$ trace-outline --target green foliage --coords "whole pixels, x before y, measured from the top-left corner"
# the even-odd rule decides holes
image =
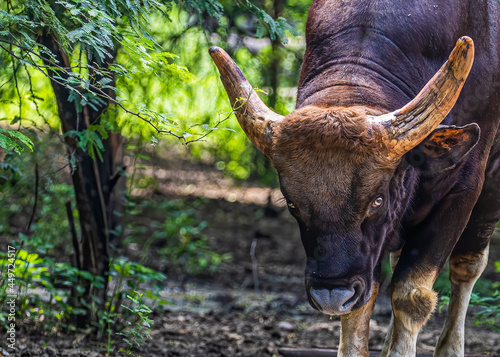
[[[441,295],[439,298],[439,304],[438,311],[441,312],[444,307],[449,305],[450,297],[449,293],[448,295]]]
[[[161,113],[147,113],[133,105],[126,99],[117,95],[119,89],[115,87],[114,82],[117,77],[126,77],[138,72],[144,73],[144,68],[150,69],[152,75],[165,70],[177,73],[183,78],[187,77],[186,68],[172,63],[173,55],[162,50],[148,31],[149,14],[154,11],[164,12],[166,8],[159,2],[152,0],[146,0],[139,3],[126,1],[83,0],[59,1],[55,3],[43,0],[37,1],[32,0],[24,2],[12,1],[0,13],[0,48],[4,51],[5,64],[12,67],[12,75],[19,100],[19,117],[23,118],[22,105],[24,95],[17,80],[29,81],[32,102],[36,102],[32,81],[32,72],[39,72],[70,91],[69,98],[59,98],[59,100],[74,103],[78,113],[82,113],[82,108],[87,106],[96,112],[111,105],[147,122],[159,132],[171,134],[183,138],[183,132],[176,129],[168,122],[163,122]],[[103,148],[99,137],[93,128],[83,129],[77,128],[78,133],[74,131],[67,135],[77,138],[77,144],[93,158],[101,155]],[[53,36],[66,54],[72,65],[70,67],[47,48],[38,38]],[[118,50],[124,53],[127,59],[125,63],[115,63],[115,57]],[[92,126],[98,123],[86,123]],[[20,75],[23,69],[25,76]]]
[[[161,283],[166,279],[166,275],[122,257],[111,261],[110,266],[109,285],[114,286],[112,292],[107,294],[104,311],[96,311],[100,319],[94,324],[98,332],[98,336],[107,336],[107,349],[108,355],[115,341],[114,336],[120,336],[127,345],[127,350],[121,350],[129,357],[134,346],[139,347],[145,337],[149,336],[149,331],[153,321],[147,317],[159,303],[161,307],[169,302],[160,298],[159,291],[161,287],[156,283]],[[122,304],[123,299],[129,300]],[[145,294],[140,292],[145,290]]]
[[[286,36],[286,31],[289,31],[292,35],[297,36],[298,32],[291,26],[287,22],[284,18],[280,17],[275,20],[263,10],[253,4],[248,0],[237,0],[237,2],[250,11],[256,17],[260,24],[260,25],[257,29],[256,37],[260,38],[264,37],[265,31],[267,31],[272,41],[280,38],[285,45],[287,43]]]
[[[183,5],[185,9],[189,11],[194,11],[197,15],[198,19],[202,24],[202,17],[205,13],[210,16],[219,20],[224,12],[224,8],[219,1],[215,0],[206,0],[202,1],[190,0],[186,0]]]
[[[69,98],[58,98],[75,106],[78,123],[85,123],[86,130],[68,130],[64,135],[74,140],[91,158],[103,160],[103,142],[111,132],[121,132],[131,141],[138,137],[157,144],[160,133],[168,133],[185,141],[207,140],[192,152],[200,159],[207,153],[216,165],[237,179],[246,179],[253,172],[271,182],[275,178],[265,166],[265,159],[253,150],[234,120],[226,120],[231,112],[217,73],[207,53],[208,47],[214,43],[230,50],[256,87],[269,82],[262,75],[268,63],[270,48],[266,45],[256,53],[242,47],[230,48],[226,40],[242,22],[246,27],[237,29],[238,36],[265,36],[284,42],[286,33],[294,31],[283,18],[273,19],[262,10],[265,3],[244,1],[235,2],[211,0],[182,1],[128,0],[13,0],[0,3],[0,123],[18,124],[21,131],[0,127],[0,233],[17,239],[18,257],[15,263],[21,268],[22,288],[18,295],[23,304],[19,317],[51,333],[74,329],[73,321],[86,311],[96,313],[99,318],[92,327],[101,337],[108,336],[108,354],[119,331],[134,345],[140,336],[126,327],[135,325],[142,305],[162,304],[154,284],[165,279],[165,275],[123,258],[112,259],[108,282],[70,265],[70,234],[64,204],[74,198],[73,189],[68,184],[68,172],[75,169],[75,156],[65,157],[64,137],[57,135],[61,128],[51,83],[57,83],[70,91]],[[147,247],[158,245],[157,250],[172,270],[197,274],[211,272],[230,255],[213,252],[209,247],[205,222],[196,219],[195,210],[200,207],[182,201],[163,203],[148,201],[129,205],[131,221],[126,220],[132,235],[127,240],[148,238]],[[60,60],[39,39],[52,36],[68,57],[69,64]],[[298,61],[295,56],[285,56],[286,75],[297,76]],[[89,285],[98,290],[109,284],[110,290],[105,297],[93,295],[84,300],[83,295]],[[144,210],[162,212],[150,227],[140,222]],[[294,101],[280,96],[275,106],[281,112],[290,111]],[[40,131],[22,131],[33,126],[50,132],[59,141],[39,140]],[[96,122],[87,122],[86,110],[102,111]],[[34,183],[38,180],[38,207],[34,209]],[[30,155],[21,150],[27,147],[35,151]],[[32,211],[35,215],[32,224],[27,224]],[[39,165],[40,178],[36,179],[34,173]],[[38,293],[40,288],[49,293],[47,297]],[[59,251],[57,260],[50,257]],[[72,213],[78,219],[78,210]]]
[[[150,283],[155,280],[162,281],[166,279],[165,275],[161,273],[157,272],[152,269],[148,268],[137,263],[128,261],[126,258],[123,257],[113,260],[111,267],[112,267],[111,276],[119,276],[123,284],[125,280],[127,285],[132,289],[139,289],[141,285],[146,283]]]
[[[74,303],[82,299],[85,289],[81,286],[87,283],[97,287],[102,286],[102,278],[93,276],[87,272],[78,270],[67,263],[57,263],[52,259],[41,254],[52,247],[39,241],[34,241],[20,234],[21,245],[18,241],[13,241],[12,246],[16,248],[15,263],[6,258],[4,252],[0,258],[0,267],[4,273],[10,264],[13,264],[15,290],[16,310],[15,318],[19,321],[21,320],[48,335],[63,330],[74,330],[71,320],[73,316],[82,314],[86,312]],[[7,297],[11,298],[12,292],[8,290],[7,275],[2,273],[0,295],[0,303],[4,303]],[[4,311],[0,313],[0,323],[7,325],[8,314]],[[74,289],[75,293],[71,296],[70,289]]]
[[[158,44],[149,38],[145,38],[129,36],[125,36],[121,42],[121,48],[126,49],[125,53],[128,57],[130,69],[126,70],[122,67],[117,65],[112,65],[113,68],[129,78],[133,74],[153,73],[160,77],[166,70],[178,75],[183,80],[191,80],[193,77],[186,67],[171,63],[172,60],[180,57],[176,55],[165,51],[161,52],[158,51]],[[103,88],[107,87],[107,83],[103,83]]]
[[[103,121],[102,123],[90,125],[87,129],[83,131],[71,130],[66,132],[63,136],[68,136],[76,140],[79,146],[85,150],[91,158],[95,160],[97,155],[102,162],[103,160],[102,153],[104,150],[104,146],[102,140],[108,139],[108,133],[105,127],[109,127],[108,123]]]
[[[492,327],[495,331],[500,332],[500,282],[490,282],[480,278],[476,284],[474,291],[471,297],[471,305],[479,307],[479,311],[475,317],[475,325],[483,324]],[[496,272],[500,274],[500,262],[496,261],[494,264],[496,268]]]
[[[225,12],[219,20],[220,26],[207,38],[203,30],[191,24],[192,18],[188,13],[180,12],[178,16],[171,16],[171,21],[167,26],[152,16],[152,32],[156,38],[162,38],[160,45],[179,55],[194,77],[191,81],[183,82],[179,79],[173,78],[168,82],[155,78],[134,78],[130,80],[120,79],[118,84],[128,96],[144,103],[158,112],[176,112],[177,122],[186,123],[186,130],[191,130],[195,138],[210,129],[215,128],[213,132],[195,145],[188,146],[191,152],[198,160],[212,164],[229,176],[238,180],[257,179],[263,184],[277,186],[277,177],[267,160],[255,150],[240,128],[231,108],[217,70],[206,50],[212,45],[219,45],[228,51],[255,88],[261,88],[266,92],[271,92],[271,64],[274,56],[279,55],[278,90],[277,102],[272,105],[278,113],[287,114],[295,108],[294,88],[297,84],[304,44],[297,39],[290,39],[288,46],[279,46],[277,55],[270,41],[263,40],[256,43],[254,48],[249,49],[242,45],[248,37],[256,35],[255,16],[247,9],[242,10],[237,2],[224,2]],[[305,4],[294,2],[293,8],[285,7],[284,15],[295,19],[294,24],[303,31],[299,22],[304,21],[307,13],[307,0]],[[126,135],[139,132],[138,128],[127,124]],[[146,139],[157,136],[145,127],[143,132]],[[266,4],[262,1],[254,1],[253,3],[263,8]],[[269,96],[260,93],[261,98],[269,104]],[[164,93],[164,98],[158,99],[158,93]]]
[[[480,311],[476,314],[475,319],[475,325],[483,324],[484,325],[491,326],[495,331],[500,332],[500,290],[498,290],[500,287],[500,283],[493,284],[493,288],[496,289],[491,296],[487,297],[481,296],[479,294],[473,293],[471,297],[471,305],[479,307]]]
[[[17,117],[23,120],[30,109],[22,105],[27,97],[35,105],[37,114],[41,116],[37,102],[46,98],[38,95],[33,79],[41,74],[71,91],[68,101],[74,103],[78,112],[86,105],[96,111],[100,108],[107,108],[125,115],[141,119],[158,133],[166,133],[188,142],[199,140],[199,136],[205,136],[214,127],[205,127],[202,133],[190,130],[190,126],[181,126],[169,119],[170,115],[146,107],[133,100],[114,83],[121,78],[128,79],[144,75],[162,77],[167,73],[172,73],[184,81],[193,79],[187,68],[174,62],[179,57],[161,47],[149,24],[160,14],[163,18],[159,21],[165,24],[174,9],[182,8],[197,15],[199,26],[204,24],[205,15],[220,20],[225,12],[221,2],[214,0],[188,1],[179,0],[162,2],[154,0],[129,1],[121,0],[70,0],[53,2],[48,0],[38,0],[18,1],[12,0],[0,6],[0,55],[3,60],[4,68],[11,71],[10,79],[6,82],[14,85],[19,102]],[[285,30],[294,31],[282,18],[274,20],[262,10],[246,0],[238,5],[257,17],[260,24],[256,30],[261,36],[266,28],[271,37],[286,40]],[[92,157],[101,156],[102,147],[94,130],[88,129],[90,133],[84,132],[67,134],[76,138],[81,148],[88,151]],[[39,38],[52,35],[67,56],[71,66],[62,62]],[[12,139],[0,132],[0,147],[10,147],[19,148]],[[19,82],[29,82],[29,96]],[[21,137],[8,133],[24,144],[30,144]]]
[[[66,201],[74,197],[74,193],[73,188],[69,185],[63,183],[59,184],[47,184],[40,198],[40,206],[36,221],[32,225],[33,232],[30,238],[33,241],[39,241],[43,244],[50,244],[59,251],[64,251],[68,254],[72,252],[72,248],[68,247],[69,235],[68,218],[64,206]],[[43,254],[52,253],[53,250],[40,252]]]
[[[131,301],[131,306],[121,305],[133,317],[131,321],[126,321],[126,326],[123,332],[117,333],[127,345],[127,349],[120,349],[120,352],[124,352],[126,357],[132,355],[132,348],[136,347],[139,348],[146,338],[151,339],[150,333],[153,322],[154,321],[148,317],[153,312],[144,302],[145,295],[136,291],[135,291],[133,296],[127,295],[127,299]]]
[[[11,1],[9,6],[0,7],[0,58],[4,70],[0,74],[6,86],[0,89],[3,98],[15,98],[0,110],[5,118],[18,117],[25,123],[60,125],[53,120],[57,116],[47,75],[71,90],[69,101],[74,103],[80,113],[85,105],[93,109],[108,108],[95,125],[107,124],[106,131],[118,131],[126,135],[140,135],[157,140],[159,134],[168,133],[189,142],[203,139],[207,142],[192,150],[199,158],[204,152],[219,159],[213,161],[227,173],[237,179],[246,179],[253,173],[265,183],[276,185],[276,177],[263,157],[255,154],[233,118],[226,122],[231,112],[217,74],[207,53],[209,45],[217,44],[227,48],[226,39],[236,30],[239,36],[267,36],[286,42],[286,32],[297,33],[283,18],[273,19],[262,9],[270,10],[267,3],[260,1],[251,2],[246,0],[234,2],[212,0],[159,2],[152,0],[140,1],[71,0],[58,2],[29,0],[25,1]],[[268,45],[258,53],[258,60],[244,48],[238,49],[237,62],[246,57],[241,64],[248,76],[248,68],[255,68],[249,77],[259,87],[260,78],[268,72]],[[77,145],[94,158],[102,157],[101,132],[91,128],[82,131],[78,130],[65,134],[76,139]],[[282,55],[282,86],[295,86],[301,59],[294,54],[301,49],[292,43]],[[54,36],[69,56],[70,68],[56,61],[53,52],[38,42],[33,29],[39,34],[48,33]],[[304,21],[308,2],[291,1],[284,13],[295,25]],[[287,98],[285,105],[280,96],[275,108],[286,115],[293,107],[293,102]],[[252,27],[240,29],[241,18]]]
[[[28,147],[32,152],[33,148],[33,142],[25,135],[20,132],[10,129],[4,129],[0,128],[0,148],[8,150],[12,150],[17,153],[19,153],[25,148],[23,147]]]
[[[107,283],[109,290],[105,297],[94,295],[86,297],[86,289],[90,286],[100,290],[105,284],[103,278],[75,268],[69,262],[72,251],[68,220],[65,210],[65,202],[74,196],[72,187],[64,182],[67,178],[59,174],[69,164],[65,158],[57,154],[59,141],[52,133],[36,139],[33,153],[21,152],[20,156],[12,152],[6,153],[0,169],[0,202],[0,234],[15,238],[13,245],[17,248],[16,267],[16,281],[19,286],[16,297],[17,303],[16,318],[25,321],[22,326],[39,330],[46,334],[75,331],[75,319],[88,312],[94,313],[98,319],[90,326],[99,338],[107,340],[105,346],[109,354],[124,337],[135,346],[142,343],[138,334],[145,321],[138,320],[140,309],[161,307],[167,303],[159,295],[160,285],[166,278],[164,274],[122,257],[114,258],[110,263]],[[183,202],[158,203],[141,199],[141,205],[129,205],[130,217],[142,220],[141,212],[160,212],[161,218],[153,229],[160,230],[159,237],[182,240],[167,246],[168,256],[161,258],[175,263],[179,272],[197,273],[211,271],[227,256],[214,253],[209,249],[207,237],[201,234],[207,223],[196,221],[195,210],[201,208],[195,205],[190,208]],[[38,203],[34,220],[28,233],[25,232],[26,220],[22,218],[18,226],[12,224],[13,220],[30,215],[33,208],[35,175],[33,168],[36,162],[41,162],[39,166],[39,182]],[[3,254],[0,258],[0,282],[3,288],[0,292],[0,304],[5,300],[8,275],[4,273],[9,262]],[[171,211],[173,216],[171,223],[161,224]],[[7,316],[5,312],[0,315],[0,323],[5,324]],[[139,307],[126,296],[130,296],[141,302]],[[140,179],[137,184],[131,183],[135,187],[143,185]],[[135,351],[129,345],[124,351]],[[138,158],[149,159],[139,153]],[[140,299],[136,294],[144,294]],[[69,173],[69,168],[62,172]],[[78,218],[78,211],[73,214]]]
[[[90,310],[97,314],[99,319],[94,325],[99,336],[104,336],[105,327],[110,344],[116,335],[128,337],[128,341],[138,345],[153,321],[147,318],[151,310],[147,305],[166,304],[167,302],[161,299],[158,293],[159,286],[154,285],[155,282],[162,282],[166,277],[160,273],[122,258],[111,264],[109,284],[114,286],[113,292],[107,295],[104,312],[99,307],[102,302],[98,296],[92,295],[90,302],[83,297],[88,285],[101,290],[104,286],[104,278],[95,276],[86,271],[80,270],[67,263],[58,263],[52,258],[44,255],[50,245],[29,238],[20,234],[21,243],[13,241],[12,245],[16,250],[15,257],[11,258],[6,252],[0,253],[0,266],[2,273],[0,277],[0,304],[15,295],[16,305],[15,319],[24,321],[24,327],[30,326],[38,329],[48,336],[63,331],[75,331],[74,318]],[[9,311],[4,310],[0,314],[0,323],[6,327],[8,323]],[[132,296],[130,306],[121,303],[126,296]],[[10,292],[9,275],[12,271],[14,290]],[[108,344],[108,353],[112,345]],[[145,294],[138,292],[140,288]],[[143,300],[147,297],[148,301]]]
[[[33,153],[23,152],[16,156],[13,152],[7,153],[0,164],[0,234],[16,237],[19,230],[25,234],[29,218],[32,213],[35,199],[36,171],[39,171],[38,186],[38,201],[36,215],[31,225],[30,239],[39,249],[47,244],[52,246],[41,252],[43,254],[52,254],[55,246],[60,251],[70,253],[72,249],[68,244],[70,234],[65,206],[65,202],[74,198],[74,192],[72,186],[68,185],[60,175],[61,170],[70,164],[67,159],[57,152],[59,141],[53,134],[44,136],[43,141],[39,136],[32,140],[36,142]]]
[[[17,165],[11,162],[11,158],[14,156],[12,150],[5,154],[5,160],[0,162],[0,187],[3,191],[19,180],[22,175]],[[0,212],[0,233],[2,230],[2,220],[1,222],[2,216],[5,220],[5,217]],[[5,195],[2,191],[1,200]]]
[[[185,272],[193,275],[206,273],[215,271],[221,262],[232,258],[229,253],[220,254],[211,250],[208,244],[208,237],[202,232],[207,226],[207,222],[198,220],[195,214],[204,202],[200,200],[188,205],[184,200],[158,202],[146,201],[139,204],[129,201],[129,214],[137,218],[130,221],[128,228],[130,232],[127,242],[144,242],[144,236],[150,236],[143,244],[143,258],[149,255],[151,247],[154,244],[161,260],[165,260],[170,268],[180,272]],[[139,224],[141,216],[147,212],[162,212],[162,218],[148,222],[147,226]],[[150,228],[154,231],[149,232]]]

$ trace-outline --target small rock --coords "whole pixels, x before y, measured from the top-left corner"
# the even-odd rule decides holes
[[[286,331],[294,331],[295,329],[294,325],[291,324],[291,323],[284,321],[280,322],[279,321],[278,328],[279,328]]]
[[[243,337],[241,335],[234,333],[228,333],[227,336],[229,339],[239,341],[243,340]]]

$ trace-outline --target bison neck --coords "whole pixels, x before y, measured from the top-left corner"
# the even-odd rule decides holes
[[[309,105],[318,106],[346,107],[359,106],[374,108],[379,109],[380,113],[389,112],[399,107],[403,106],[405,101],[394,96],[387,96],[381,91],[373,90],[375,83],[372,88],[369,83],[351,82],[343,80],[332,81],[325,85],[310,86],[315,89],[309,94],[300,97],[300,90],[299,93],[296,109]],[[401,106],[395,103],[403,103]],[[406,98],[404,95],[402,98]]]
[[[360,105],[375,107],[388,111],[392,111],[403,105],[415,96],[441,63],[441,59],[431,61],[429,72],[429,63],[423,67],[421,57],[417,59],[403,52],[398,44],[387,37],[380,30],[363,27],[352,27],[336,33],[316,34],[312,41],[308,42],[299,83],[297,103],[297,108],[307,105],[347,106]]]
[[[459,2],[451,0],[443,0],[437,5],[429,1],[403,1],[379,0],[375,1],[357,0],[342,1],[332,0],[315,0],[310,9],[306,26],[306,39],[307,45],[300,77],[297,104],[298,108],[307,105],[330,105],[339,106],[362,105],[374,106],[387,111],[395,110],[405,104],[417,94],[447,58],[457,39],[465,34],[472,35],[467,29],[467,21],[470,12],[468,1]],[[485,6],[474,5],[474,9]],[[482,36],[476,36],[475,41]]]

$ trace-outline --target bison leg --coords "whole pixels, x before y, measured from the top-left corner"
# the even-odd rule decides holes
[[[450,269],[449,278],[451,282],[451,292],[449,308],[444,327],[440,337],[435,351],[434,356],[464,356],[464,324],[471,293],[474,285],[486,266],[488,254],[488,247],[483,252],[474,254],[461,254],[450,257]]]
[[[389,347],[393,328],[394,320],[394,315],[391,311],[391,319],[390,324],[389,324],[387,333],[382,350],[381,355],[381,357],[386,357],[388,354]],[[390,254],[390,263],[392,271],[394,272],[396,266],[399,260],[401,253],[401,249],[393,253],[392,251]]]
[[[500,170],[495,170],[500,161],[498,153],[490,164],[494,170],[487,170],[483,189],[476,203],[466,227],[454,248],[449,260],[450,264],[449,278],[451,282],[451,292],[449,308],[444,327],[435,350],[435,356],[464,356],[464,323],[471,292],[475,283],[483,271],[487,263],[490,238],[500,218],[500,196],[498,192],[498,186],[500,182]]]
[[[432,286],[437,275],[438,271],[416,271],[410,274],[406,280],[399,281],[393,285],[392,297],[393,313],[393,321],[388,352],[388,356],[415,356],[416,352],[416,343],[418,334],[421,328],[427,321],[434,309],[437,299],[437,293],[432,290]]]
[[[405,241],[398,264],[395,269],[392,280],[392,304],[394,316],[394,321],[389,348],[388,356],[415,356],[417,337],[420,329],[427,321],[434,309],[437,301],[437,293],[432,290],[433,284],[439,273],[454,249],[466,226],[472,211],[481,191],[484,176],[480,173],[468,175],[468,181],[460,181],[436,204],[421,222],[415,225],[404,227],[405,233]]]
[[[361,308],[341,317],[341,333],[338,357],[368,357],[369,355],[368,347],[369,331],[369,324],[370,320],[378,293],[379,288],[378,284],[374,284],[372,291],[372,295],[369,301]]]

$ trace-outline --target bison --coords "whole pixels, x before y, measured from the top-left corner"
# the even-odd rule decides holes
[[[262,102],[237,66],[222,49],[213,46],[209,53],[217,66],[240,125],[254,145],[268,157],[279,174],[280,186],[290,212],[297,219],[306,256],[305,283],[311,307],[329,315],[341,315],[340,356],[368,356],[369,321],[379,289],[381,262],[384,255],[390,253],[392,269],[391,294],[393,316],[382,356],[415,356],[417,334],[435,308],[437,295],[432,289],[436,277],[449,258],[451,294],[447,318],[435,350],[435,356],[460,356],[464,354],[464,322],[472,288],[486,266],[490,237],[500,217],[500,196],[496,193],[499,180],[500,138],[497,133],[500,117],[499,54],[500,4],[497,0],[463,1],[315,0],[311,6],[306,27],[306,48],[299,81],[296,110],[286,116],[276,114]]]

